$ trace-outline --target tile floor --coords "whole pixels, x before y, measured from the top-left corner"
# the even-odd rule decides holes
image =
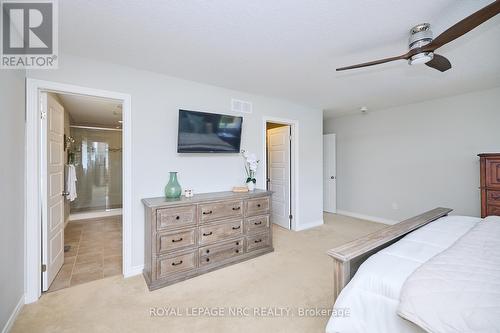
[[[89,219],[69,222],[65,230],[65,245],[71,245],[70,251],[65,252],[65,260],[63,265],[49,289],[49,292],[110,276],[122,274],[122,216],[113,216],[109,217]]]

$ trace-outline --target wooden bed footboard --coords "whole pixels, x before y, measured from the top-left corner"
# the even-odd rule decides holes
[[[334,259],[334,301],[336,300],[341,291],[348,283],[354,275],[362,263],[370,256],[396,242],[409,233],[429,223],[447,215],[452,211],[452,209],[440,207],[411,218],[377,231],[368,235],[331,249],[326,253]]]

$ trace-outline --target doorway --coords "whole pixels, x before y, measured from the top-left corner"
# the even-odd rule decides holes
[[[51,92],[41,92],[42,124],[42,161],[41,168],[42,190],[42,219],[42,292],[50,292],[114,275],[122,274],[122,159],[122,102],[118,100],[89,96]]]
[[[25,276],[26,286],[25,303],[37,301],[43,291],[49,290],[60,274],[66,275],[65,283],[59,283],[58,289],[73,285],[86,282],[107,276],[121,274],[126,277],[137,274],[140,270],[131,266],[131,193],[130,189],[131,169],[131,139],[130,132],[131,106],[130,95],[46,81],[27,79],[26,164],[26,204],[25,208],[26,224],[26,265]],[[108,119],[112,123],[104,124],[105,120],[96,121],[103,112],[102,104],[98,106],[85,122],[80,116],[87,113],[77,109],[85,101],[91,103],[111,103],[115,109],[121,109]],[[87,213],[98,214],[92,218],[79,219],[72,218],[72,205],[78,196],[84,202],[98,203],[105,202],[104,206],[92,206]],[[78,192],[79,181],[85,182],[85,171],[93,176],[89,180],[98,186],[86,192]],[[68,166],[72,164],[85,170],[75,171],[76,182],[70,181]],[[118,140],[107,142],[104,138],[112,131],[120,134]],[[122,207],[113,212],[110,202],[117,202]],[[94,163],[94,167],[104,166],[89,173],[89,163]],[[106,266],[106,256],[113,256],[111,265]],[[68,184],[75,184],[77,191],[72,193]],[[72,99],[81,99],[75,105],[71,104]],[[88,132],[78,134],[76,129]],[[67,110],[72,116],[64,117]],[[97,138],[91,139],[97,132]],[[104,199],[97,199],[104,194]],[[119,159],[112,157],[120,155]]]
[[[336,174],[336,134],[324,134],[323,137],[323,188],[323,211],[331,213],[336,213],[337,209],[336,204],[336,183],[337,179]]]
[[[265,163],[264,167],[265,173],[266,189],[274,192],[272,197],[271,210],[271,219],[273,223],[288,230],[295,229],[296,222],[294,214],[296,209],[294,193],[296,192],[295,179],[296,171],[294,163],[295,155],[295,139],[296,125],[293,121],[289,121],[272,119],[266,119],[265,123]]]

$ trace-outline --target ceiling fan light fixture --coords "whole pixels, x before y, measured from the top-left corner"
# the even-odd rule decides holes
[[[423,52],[413,55],[408,61],[409,65],[425,64],[426,63],[430,61],[434,58],[434,53],[432,52]]]
[[[425,46],[433,41],[433,34],[429,23],[423,23],[414,27],[410,30],[410,34],[408,42],[409,46],[409,49],[412,49]]]

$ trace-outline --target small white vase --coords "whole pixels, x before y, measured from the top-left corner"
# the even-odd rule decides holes
[[[247,183],[247,187],[249,191],[254,191],[255,189],[255,184],[251,181]]]

